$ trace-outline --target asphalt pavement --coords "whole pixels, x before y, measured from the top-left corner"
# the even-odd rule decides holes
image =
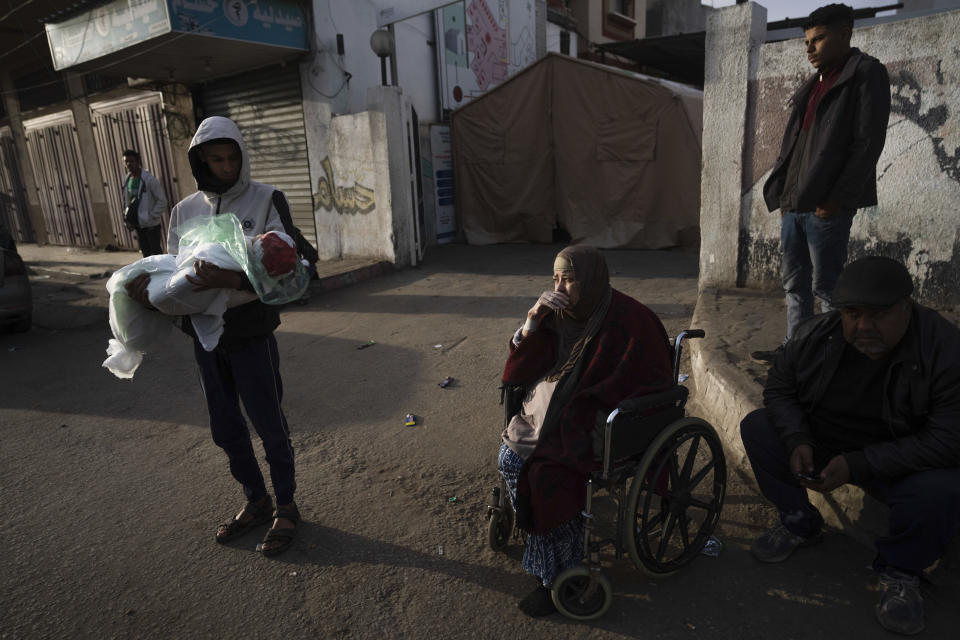
[[[748,544],[775,517],[745,477],[732,473],[718,536],[724,545],[718,557],[703,556],[670,578],[654,582],[622,559],[603,556],[616,596],[607,616],[587,624],[553,616],[537,621],[522,616],[514,604],[533,584],[520,568],[517,544],[497,554],[486,546],[485,504],[496,481],[495,456],[502,419],[497,388],[509,337],[539,293],[550,285],[552,258],[560,246],[505,245],[432,247],[421,267],[398,271],[368,263],[331,273],[304,304],[285,307],[278,335],[286,407],[297,454],[299,504],[304,517],[295,547],[273,562],[253,551],[262,529],[230,546],[216,545],[213,530],[243,504],[221,451],[211,443],[189,342],[175,335],[165,349],[148,355],[133,381],[119,381],[100,367],[109,335],[104,284],[110,272],[139,257],[131,252],[100,252],[24,245],[20,251],[30,266],[36,304],[34,329],[25,334],[0,334],[0,510],[0,537],[8,550],[0,562],[0,638],[319,638],[548,638],[887,638],[875,621],[871,550],[834,531],[822,544],[779,566],[760,565],[749,556]],[[656,310],[671,336],[690,325],[697,299],[697,253],[680,251],[606,251],[614,286]],[[955,638],[960,600],[955,589],[925,584],[929,638]],[[775,335],[781,310],[773,293],[763,305],[749,300],[756,318],[749,330]],[[408,412],[419,418],[414,428],[402,424]],[[455,382],[444,389],[437,384],[448,376]],[[726,344],[739,325],[731,320]]]

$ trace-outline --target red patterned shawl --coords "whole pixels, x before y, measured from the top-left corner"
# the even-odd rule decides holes
[[[599,467],[593,456],[592,434],[598,412],[608,413],[623,400],[664,390],[673,385],[671,355],[667,335],[659,319],[650,309],[627,295],[613,289],[609,310],[598,333],[583,356],[586,360],[572,394],[556,420],[544,425],[537,446],[524,465],[518,480],[518,525],[533,533],[542,534],[571,519],[584,507],[586,474]],[[512,347],[504,369],[503,382],[532,385],[554,366],[557,355],[558,335],[553,331],[551,314],[541,322],[541,327],[527,336],[517,347]]]

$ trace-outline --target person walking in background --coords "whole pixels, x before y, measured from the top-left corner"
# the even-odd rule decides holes
[[[890,84],[886,69],[878,60],[850,46],[853,23],[853,8],[843,4],[832,4],[814,10],[803,25],[807,57],[817,71],[801,85],[791,99],[792,109],[777,160],[763,190],[765,202],[769,210],[781,209],[781,275],[787,306],[786,341],[790,341],[799,323],[814,315],[814,298],[820,298],[822,313],[832,310],[831,293],[845,263],[852,220],[858,208],[877,205],[876,166],[884,145],[890,109]],[[752,351],[751,358],[757,362],[771,364],[779,349]]]
[[[161,226],[162,216],[167,208],[167,199],[164,189],[156,177],[143,168],[139,152],[127,149],[123,153],[123,162],[128,172],[122,187],[122,201],[126,212],[131,215],[125,215],[126,226],[136,232],[139,248],[144,258],[163,253],[161,242]]]

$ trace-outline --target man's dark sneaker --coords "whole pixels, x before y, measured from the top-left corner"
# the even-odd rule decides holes
[[[765,563],[776,563],[784,561],[798,548],[812,546],[822,541],[822,532],[820,531],[808,537],[799,536],[792,533],[782,524],[778,524],[753,541],[750,549],[755,558]]]
[[[881,573],[880,582],[882,593],[875,609],[877,619],[886,630],[903,635],[914,635],[923,631],[925,627],[922,595],[919,590],[919,577],[888,568]]]
[[[782,345],[773,350],[760,350],[751,352],[750,358],[754,363],[769,365],[783,352],[783,347]]]

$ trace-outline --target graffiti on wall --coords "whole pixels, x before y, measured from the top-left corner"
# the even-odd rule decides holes
[[[950,179],[960,183],[960,139],[949,140],[950,111],[948,94],[952,91],[942,69],[944,61],[928,58],[887,63],[891,86],[891,128],[896,124],[897,116],[919,126],[926,134],[924,139],[931,142],[940,168]],[[791,108],[788,99],[806,77],[801,74],[777,77],[764,78],[757,87],[751,87],[753,95],[757,96],[755,120],[758,125],[749,131],[757,137],[751,146],[753,150],[753,162],[745,167],[745,180],[747,188],[773,167]],[[892,160],[878,167],[878,178],[892,165]]]
[[[905,263],[915,278],[917,300],[939,308],[960,305],[960,235],[949,214],[960,185],[960,132],[955,123],[960,96],[956,89],[957,65],[940,55],[886,62],[891,86],[891,110],[885,149],[877,168],[880,202],[878,207],[863,210],[855,220],[849,247],[849,259],[872,254],[886,255]],[[780,284],[779,216],[767,216],[760,188],[776,160],[790,107],[788,100],[805,76],[800,73],[761,78],[751,90],[755,99],[752,125],[747,136],[743,206],[749,209],[748,225],[739,232],[738,285],[774,288]]]
[[[948,105],[944,101],[924,109],[924,102],[936,101],[935,89],[944,86],[944,76],[942,70],[942,60],[937,60],[935,65],[933,91],[927,90],[925,95],[924,85],[913,71],[906,69],[901,69],[890,74],[891,90],[891,115],[899,115],[920,127],[932,144],[935,156],[941,171],[954,181],[960,183],[960,146],[954,147],[951,154],[949,144],[944,138],[943,127],[949,122],[950,112]],[[880,177],[893,164],[891,162],[880,168]]]
[[[330,158],[328,155],[321,163],[324,175],[318,179],[316,190],[313,195],[314,205],[314,210],[334,210],[343,215],[369,214],[376,208],[375,191],[357,182],[352,186],[337,185]]]

